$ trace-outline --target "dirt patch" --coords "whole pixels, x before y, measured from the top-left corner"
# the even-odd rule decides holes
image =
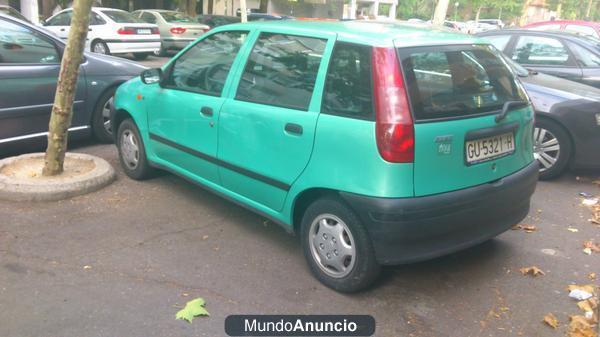
[[[44,157],[36,157],[34,158],[23,158],[16,161],[5,166],[0,169],[0,175],[3,175],[21,180],[52,180],[73,178],[87,173],[91,171],[95,168],[95,164],[93,160],[65,157],[64,171],[60,176],[48,177],[42,175],[42,171],[44,164]]]

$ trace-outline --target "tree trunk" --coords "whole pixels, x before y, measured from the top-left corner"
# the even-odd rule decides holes
[[[187,10],[187,14],[193,17],[194,17],[197,15],[196,10],[196,4],[197,6],[196,0],[188,0]]]
[[[51,16],[53,11],[55,7],[56,9],[57,4],[56,0],[42,0],[42,15],[43,19],[47,19]]]
[[[443,25],[446,18],[447,10],[449,2],[449,0],[439,0],[436,7],[435,6],[434,16],[432,22],[434,26],[441,26]]]
[[[246,0],[239,0],[240,7],[241,21],[242,22],[247,22],[247,11]]]
[[[528,11],[530,3],[530,0],[525,0],[521,11],[521,15],[519,21],[519,26],[522,26],[526,24],[528,19]]]
[[[479,6],[477,10],[476,15],[475,22],[478,23],[479,21],[481,12],[483,8],[483,6]]]
[[[562,1],[559,1],[558,5],[557,3],[556,15],[556,19],[560,19],[561,18],[562,8]]]
[[[66,47],[62,58],[61,65],[53,107],[49,125],[48,142],[45,158],[45,164],[42,174],[45,176],[53,176],[62,173],[68,138],[68,129],[71,123],[74,97],[76,92],[79,67],[83,58],[83,51],[88,31],[90,13],[93,0],[76,0],[73,5],[73,13]]]
[[[214,0],[208,0],[208,6],[207,10],[208,14],[213,14],[213,6]]]
[[[593,0],[588,0],[588,4],[587,6],[585,20],[590,20],[591,11],[592,7]]]

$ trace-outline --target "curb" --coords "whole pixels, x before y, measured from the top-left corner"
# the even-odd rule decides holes
[[[81,153],[67,153],[66,157],[74,159],[90,160],[94,162],[95,168],[88,172],[79,176],[46,181],[20,179],[0,174],[0,200],[15,201],[53,201],[65,199],[99,190],[114,181],[116,175],[112,166],[105,160],[101,158]],[[8,158],[0,160],[0,171],[6,166],[21,159],[44,157],[45,153],[32,153]]]

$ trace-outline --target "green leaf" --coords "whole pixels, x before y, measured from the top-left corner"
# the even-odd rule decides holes
[[[185,308],[176,313],[176,319],[180,319],[185,320],[191,323],[194,317],[201,316],[209,316],[208,311],[204,308],[205,302],[203,298],[197,298],[188,302],[187,302]]]

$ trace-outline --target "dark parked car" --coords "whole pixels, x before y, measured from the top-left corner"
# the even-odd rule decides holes
[[[209,26],[211,29],[220,26],[228,24],[239,23],[241,18],[232,16],[218,15],[198,15],[197,20],[198,22]]]
[[[541,179],[548,179],[558,176],[568,168],[600,168],[600,89],[528,70],[509,60],[519,77],[532,102],[536,115],[536,123],[534,131],[534,156],[539,163]]]
[[[485,37],[512,59],[526,68],[590,85],[600,88],[600,50],[597,44],[590,39],[583,38],[575,34],[556,32],[546,32],[523,29],[488,31],[477,35],[481,37]]]
[[[0,13],[0,153],[17,152],[17,144],[44,143],[46,139],[48,124],[55,93],[62,55],[65,45],[61,40],[44,30],[26,22]],[[81,66],[73,108],[74,113],[70,130],[73,138],[92,134],[99,140],[105,142],[112,141],[109,115],[114,93],[118,85],[137,75],[146,68],[134,62],[103,55],[85,53],[85,59]]]

